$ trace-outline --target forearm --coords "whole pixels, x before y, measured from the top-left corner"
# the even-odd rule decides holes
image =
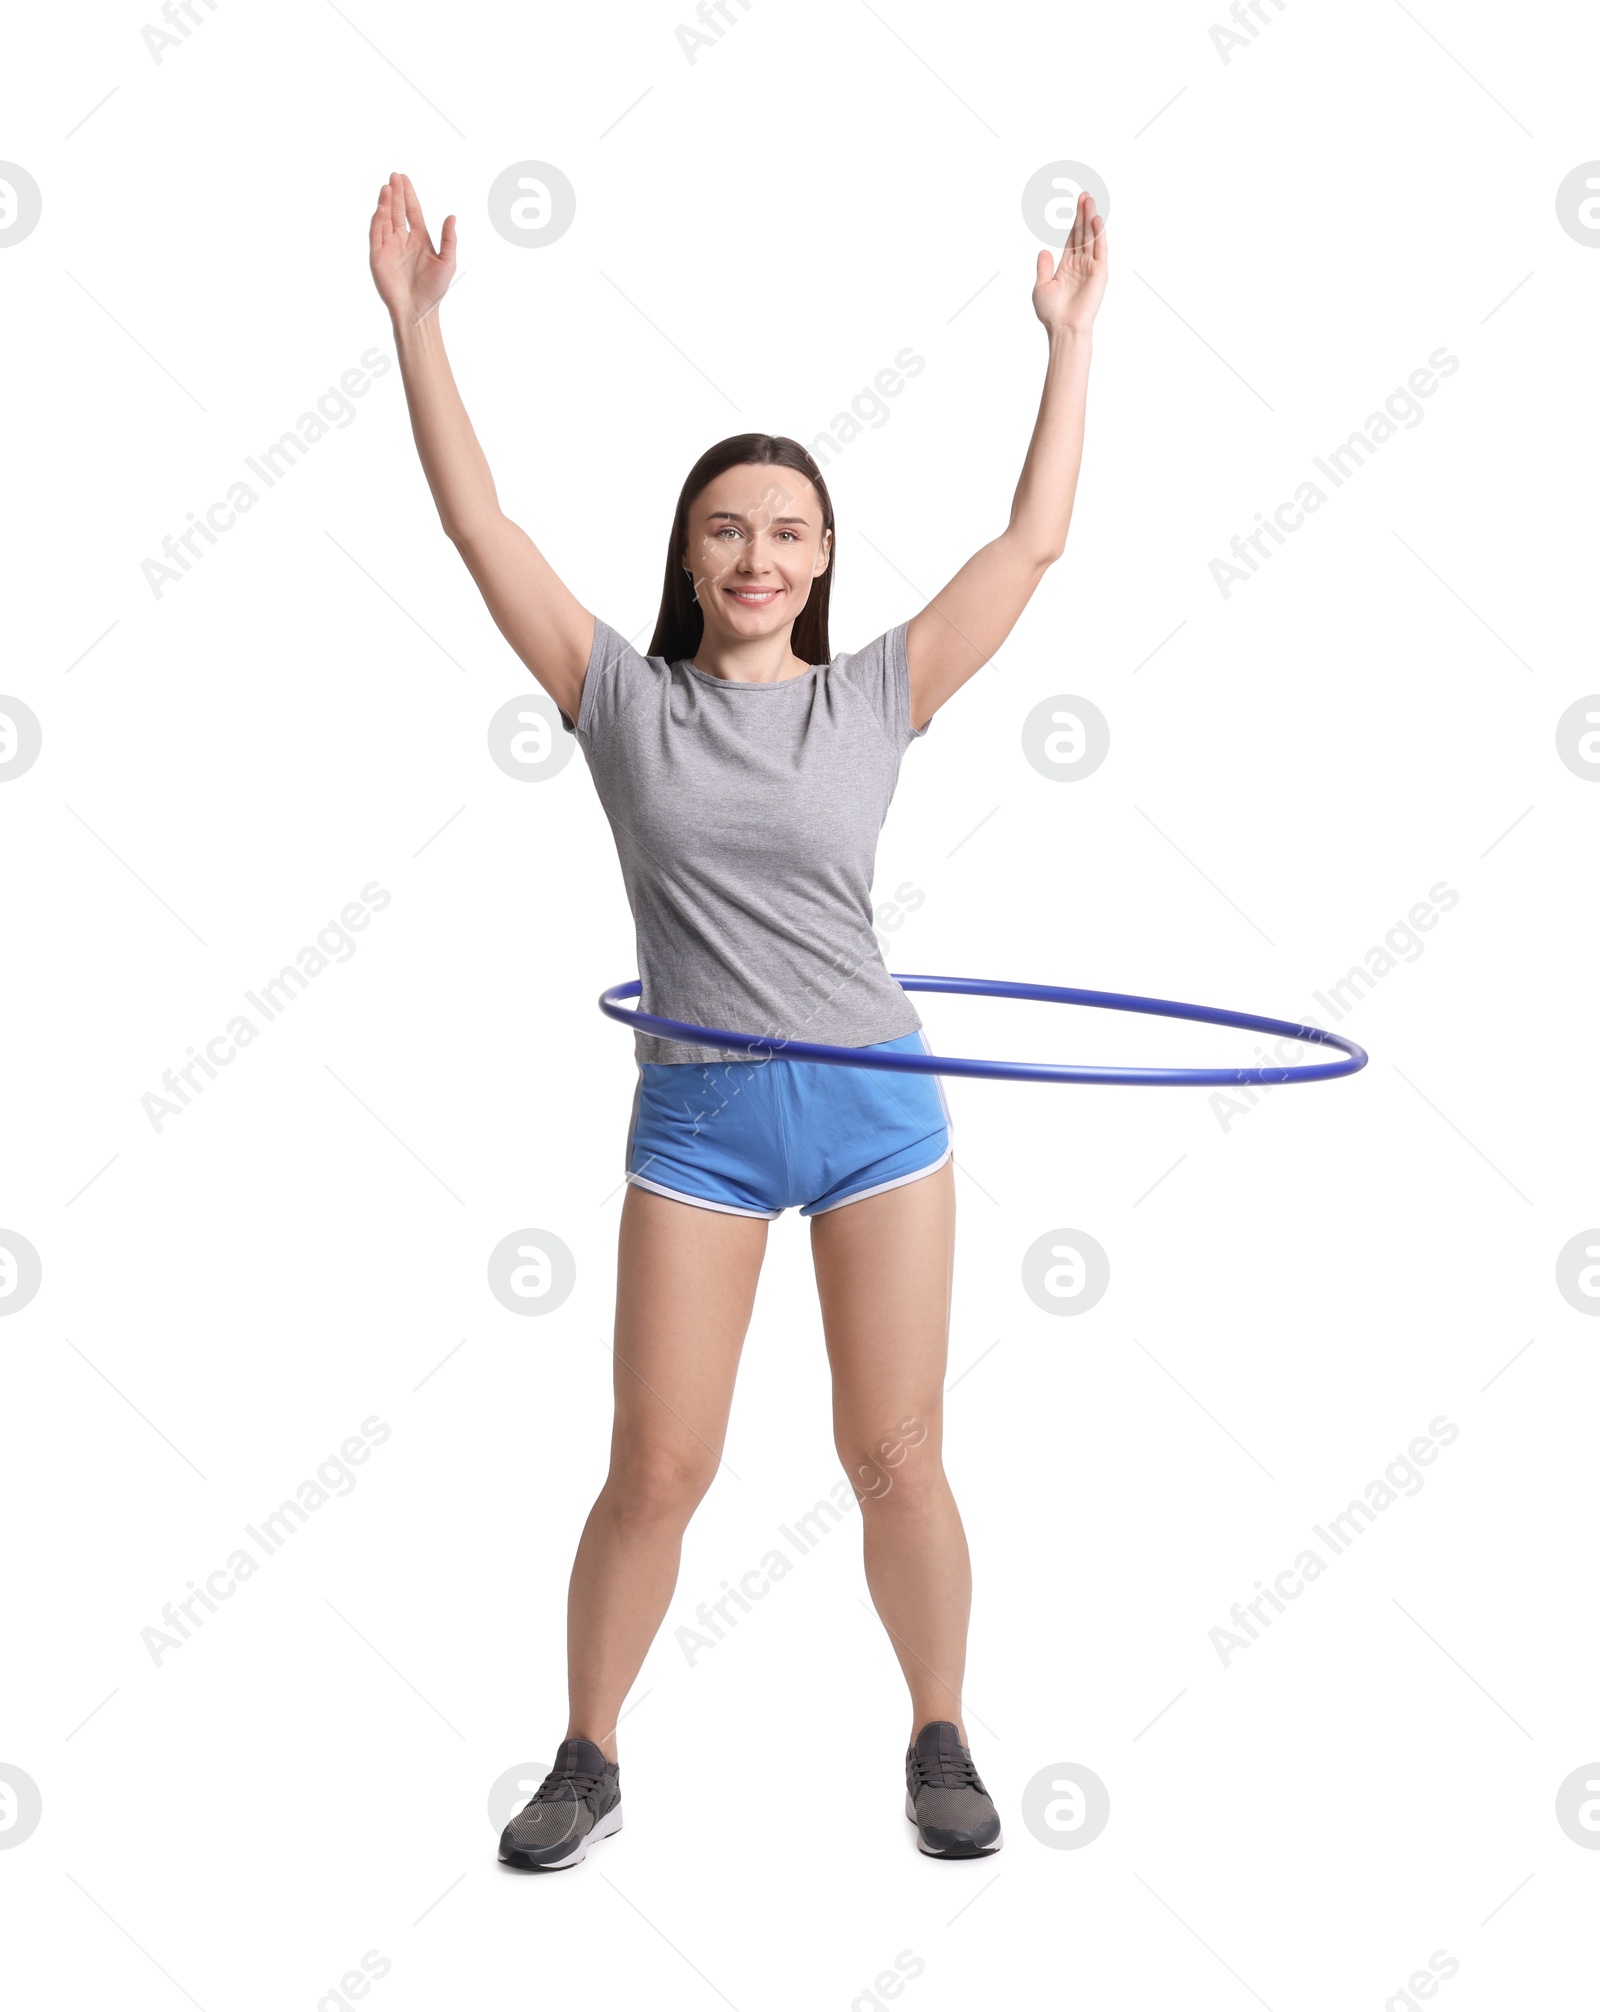
[[[1039,561],[1059,559],[1067,537],[1081,461],[1091,347],[1091,330],[1063,328],[1050,331],[1047,370],[1034,430],[1013,500],[1007,535]]]
[[[466,412],[445,351],[437,310],[416,321],[393,318],[395,340],[416,446],[444,531],[455,542],[485,521],[501,513],[490,469]]]

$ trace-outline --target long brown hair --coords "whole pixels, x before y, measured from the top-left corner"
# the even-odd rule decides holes
[[[828,567],[812,582],[807,602],[792,626],[791,650],[812,666],[830,662],[828,615],[835,556],[833,507],[818,465],[805,447],[788,437],[749,433],[726,438],[708,449],[691,468],[680,493],[669,542],[660,610],[648,654],[674,662],[693,657],[703,637],[703,616],[681,558],[686,546],[690,508],[709,483],[732,466],[749,465],[784,467],[802,475],[814,486],[820,499],[829,553]]]

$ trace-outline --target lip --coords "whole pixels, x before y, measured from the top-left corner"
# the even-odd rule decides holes
[[[750,589],[724,588],[724,593],[746,605],[756,606],[765,605],[781,597],[783,590],[779,588],[767,589]]]

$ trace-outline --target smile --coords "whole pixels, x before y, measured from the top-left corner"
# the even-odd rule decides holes
[[[781,596],[782,589],[749,590],[745,589],[724,589],[730,596],[746,605],[755,606],[764,605]]]

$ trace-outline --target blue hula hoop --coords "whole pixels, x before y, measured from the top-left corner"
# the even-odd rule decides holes
[[[896,1072],[1028,1081],[1197,1086],[1274,1085],[1328,1079],[1352,1074],[1367,1065],[1368,1053],[1350,1039],[1321,1028],[1231,1010],[1125,994],[1016,982],[942,976],[891,974],[906,991],[970,994],[1096,1007],[1198,1021],[1283,1036],[1340,1049],[1346,1058],[1336,1062],[1215,1069],[1143,1068],[1015,1062],[904,1053],[887,1053],[700,1027],[625,1007],[621,1002],[642,994],[638,979],[611,986],[597,1002],[604,1015],[647,1033],[700,1046],[743,1049],[753,1061],[766,1061],[776,1054],[795,1059]]]

